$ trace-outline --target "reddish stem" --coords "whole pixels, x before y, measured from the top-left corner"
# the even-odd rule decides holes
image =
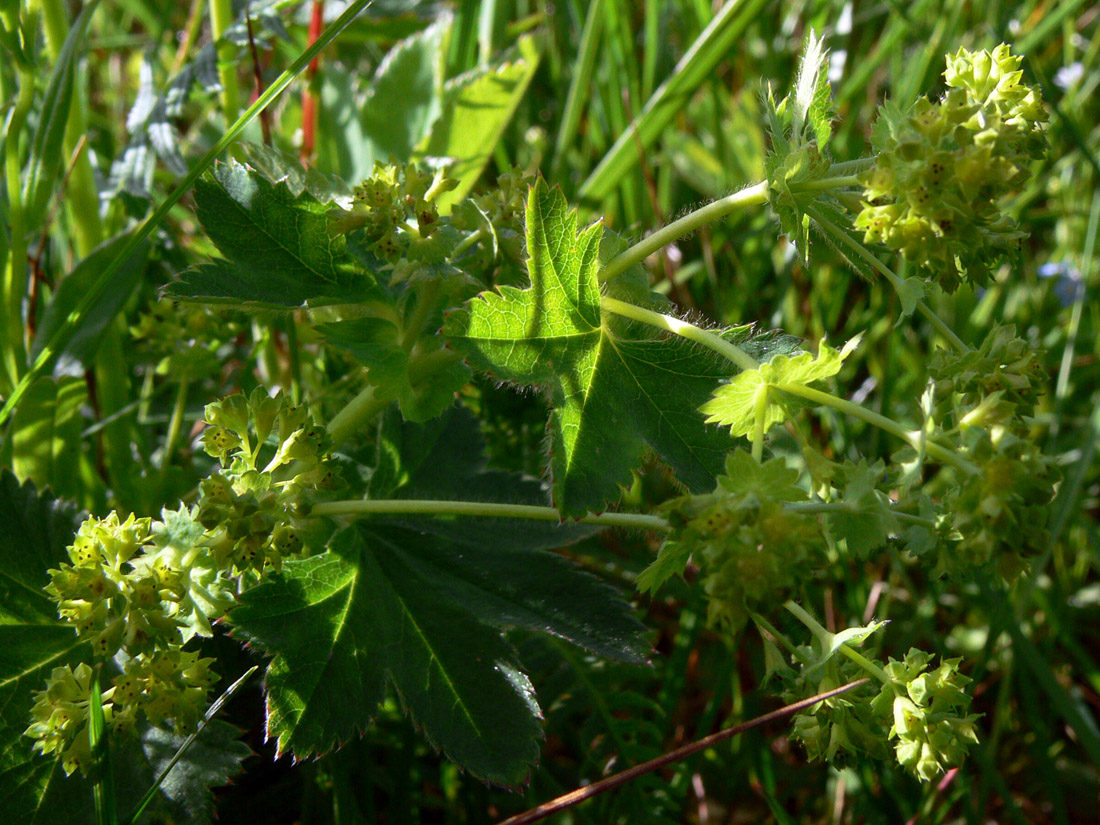
[[[319,55],[309,64],[306,77],[307,81],[302,96],[302,143],[300,153],[300,159],[303,164],[308,164],[312,158],[314,151],[317,113],[316,98],[312,91],[313,81],[318,70],[319,60]],[[313,44],[321,34],[323,23],[324,0],[313,0],[308,35],[308,43]]]

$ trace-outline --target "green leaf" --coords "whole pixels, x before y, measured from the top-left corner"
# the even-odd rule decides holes
[[[896,517],[890,508],[889,501],[885,494],[877,490],[876,484],[882,475],[882,465],[872,467],[862,460],[856,465],[848,465],[841,468],[846,479],[841,497],[844,509],[828,511],[828,521],[836,536],[846,540],[849,551],[858,557],[865,558],[869,552],[885,545],[890,536],[898,533],[899,527]]]
[[[240,731],[228,723],[215,719],[210,721],[167,775],[147,809],[157,817],[155,821],[171,822],[180,825],[204,825],[216,821],[215,799],[210,789],[227,784],[241,769],[241,763],[253,753],[240,738]],[[175,755],[186,738],[169,730],[147,725],[140,729],[138,740],[112,740],[112,758],[116,764],[120,794],[120,813],[124,814],[133,808]]]
[[[644,570],[637,576],[636,583],[639,592],[652,594],[667,581],[675,576],[683,574],[692,554],[691,544],[673,541],[666,541],[661,545],[656,559]]]
[[[59,494],[77,498],[85,491],[78,470],[81,460],[83,419],[80,410],[89,398],[84,378],[67,376],[57,380],[45,375],[31,385],[12,421],[12,439],[13,445],[12,468],[19,478],[33,480],[39,487],[51,486]]]
[[[449,597],[475,610],[484,621],[502,628],[516,627],[553,634],[608,658],[635,663],[645,662],[650,648],[640,634],[645,630],[616,592],[556,554],[543,551],[570,544],[598,532],[598,528],[578,524],[495,518],[406,519],[373,520],[362,529],[381,530],[383,522],[442,540],[423,544],[417,555],[425,565],[435,568],[432,578]],[[382,437],[401,457],[402,485],[388,495],[396,498],[462,500],[545,506],[548,502],[544,486],[535,479],[485,467],[484,444],[476,418],[466,409],[458,406],[430,427],[404,423],[400,428],[384,427]],[[418,534],[395,540],[389,531],[388,539],[417,545]]]
[[[858,336],[848,342],[841,351],[835,350],[824,343],[820,344],[818,354],[802,353],[794,356],[778,355],[755,370],[742,372],[714,392],[712,399],[700,408],[707,416],[706,422],[729,426],[732,436],[746,436],[753,432],[757,411],[757,402],[761,392],[767,396],[763,415],[765,432],[773,425],[787,419],[789,401],[774,393],[773,389],[788,385],[806,385],[838,373],[845,359],[861,340]]]
[[[320,201],[307,191],[293,192],[286,179],[275,183],[248,167],[233,162],[216,166],[213,172],[195,184],[195,197],[199,222],[226,259],[189,269],[164,290],[167,297],[180,300],[287,309],[364,300],[373,293],[374,276],[356,270],[342,234],[328,232],[328,214],[332,205]]]
[[[91,364],[106,329],[117,316],[140,283],[153,245],[144,240],[120,266],[114,277],[81,319],[68,342],[59,353],[55,373],[82,374],[85,367]],[[31,350],[32,357],[36,357],[74,309],[102,271],[130,240],[132,229],[101,243],[85,256],[60,283],[41,319]]]
[[[229,617],[238,634],[275,656],[268,671],[268,732],[298,757],[324,751],[368,727],[389,679],[412,717],[432,743],[464,767],[488,781],[513,786],[523,780],[538,752],[539,712],[527,679],[516,667],[512,649],[500,637],[501,630],[517,628],[556,635],[603,655],[630,662],[644,662],[649,648],[640,635],[643,629],[611,588],[545,548],[559,546],[595,532],[590,527],[483,518],[436,519],[387,517],[367,520],[339,534],[325,555],[284,565],[282,574],[247,592]],[[404,481],[389,497],[462,499],[545,504],[546,493],[536,480],[485,468],[478,423],[468,411],[456,409],[426,426],[389,419],[381,434],[401,465],[390,476]],[[355,694],[355,704],[340,700]]]
[[[67,802],[79,799],[85,813],[74,807],[70,821],[92,823],[94,814],[90,786],[75,779],[66,781],[59,761],[32,753],[32,742],[21,735],[28,725],[33,691],[42,688],[53,668],[78,663],[88,651],[70,627],[59,622],[54,604],[43,591],[49,580],[46,570],[68,556],[64,548],[72,541],[79,519],[75,506],[60,502],[48,493],[39,493],[31,481],[21,485],[9,471],[1,470],[0,479],[0,557],[0,807],[13,822],[28,823],[56,822],[42,815],[43,806],[52,798]]]
[[[86,4],[69,30],[58,54],[42,103],[39,119],[32,137],[28,162],[22,177],[26,226],[40,227],[48,201],[61,174],[65,158],[63,144],[71,106],[74,76],[82,45],[90,20],[100,0],[93,0]]]
[[[316,328],[328,343],[346,350],[369,368],[369,381],[384,392],[395,393],[403,416],[410,421],[425,421],[435,417],[454,404],[454,394],[467,384],[471,374],[469,368],[457,360],[437,371],[433,371],[425,380],[414,382],[411,377],[409,353],[401,344],[400,332],[395,324],[385,319],[367,317],[323,325]],[[421,358],[442,348],[444,342],[437,336],[421,338],[423,346],[417,357]]]
[[[433,744],[476,775],[490,782],[516,787],[523,782],[537,758],[540,714],[530,684],[514,665],[514,653],[496,631],[479,623],[459,605],[438,598],[395,547],[372,542],[353,527],[340,532],[324,555],[285,564],[283,571],[241,596],[241,604],[228,615],[237,635],[275,656],[267,672],[267,735],[276,739],[278,753],[293,752],[297,759],[330,750],[347,737],[366,729],[384,695],[385,682],[391,679],[407,710]]]
[[[752,494],[759,500],[788,501],[801,501],[808,497],[806,491],[797,486],[799,472],[787,466],[785,459],[778,457],[759,463],[749,452],[739,449],[731,453],[726,460],[726,475],[718,477],[718,489],[734,495]]]
[[[443,328],[453,346],[481,368],[508,380],[549,386],[554,409],[550,421],[554,503],[565,515],[578,516],[618,497],[618,485],[629,484],[631,470],[640,463],[647,443],[676,469],[681,479],[694,489],[710,489],[732,443],[720,433],[705,427],[697,411],[718,380],[734,370],[725,360],[679,337],[661,337],[649,329],[602,318],[597,277],[602,226],[595,224],[576,234],[577,214],[567,209],[564,196],[540,180],[530,191],[527,213],[527,241],[531,287],[523,290],[505,286],[497,293],[486,292],[449,316]]]
[[[440,194],[435,201],[443,214],[465,197],[483,171],[506,126],[511,120],[538,66],[539,55],[532,37],[524,36],[519,39],[517,47],[521,57],[512,61],[481,68],[449,81],[446,88],[444,110],[431,131],[417,147],[413,159],[450,158],[452,162],[447,175],[459,182],[454,189]]]
[[[400,163],[410,160],[415,146],[427,135],[443,109],[444,66],[451,23],[451,16],[447,16],[395,45],[380,64],[363,105],[360,117],[363,135],[371,144],[362,151],[372,157],[365,166],[367,175],[376,160],[385,162],[391,157]]]

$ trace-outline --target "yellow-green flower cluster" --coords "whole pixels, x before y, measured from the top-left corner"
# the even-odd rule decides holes
[[[59,617],[72,624],[80,637],[91,644],[93,654],[101,663],[115,659],[121,670],[112,687],[103,693],[105,718],[111,730],[131,731],[142,712],[154,725],[169,717],[180,732],[193,730],[206,705],[207,688],[217,679],[208,669],[212,661],[181,648],[192,635],[211,633],[207,610],[219,617],[232,602],[230,581],[209,569],[210,550],[188,540],[203,536],[186,509],[164,513],[167,523],[129,517],[122,522],[114,511],[103,519],[92,517],[84,521],[68,550],[71,561],[51,570],[47,594],[57,602]],[[90,754],[87,723],[92,669],[82,662],[77,668],[55,667],[45,689],[37,693],[27,734],[36,739],[35,748],[42,753],[60,753],[65,771],[88,771]]]
[[[905,113],[891,106],[884,106],[872,137],[878,154],[874,164],[862,177],[865,202],[855,224],[865,232],[865,242],[883,244],[930,271],[945,289],[952,292],[964,280],[976,285],[987,284],[993,265],[1023,237],[1014,220],[1000,210],[999,199],[1025,180],[1031,160],[1041,157],[1046,145],[1042,126],[1047,117],[1037,90],[1021,82],[1020,57],[1012,55],[1004,44],[991,51],[970,52],[964,49],[948,59],[945,75],[948,91],[937,103],[922,97]]]
[[[795,716],[790,737],[803,743],[811,760],[823,759],[835,762],[841,757],[883,759],[889,758],[889,742],[893,740],[895,757],[901,766],[921,781],[930,781],[964,761],[969,745],[978,742],[976,716],[968,714],[970,696],[963,690],[971,680],[959,672],[960,659],[943,660],[935,670],[927,670],[933,656],[913,647],[901,662],[893,659],[886,665],[864,656],[859,657],[875,669],[878,680],[819,703]],[[783,698],[791,702],[833,689],[868,675],[863,666],[843,655],[835,643],[826,648],[817,643],[799,648],[802,666],[799,671],[782,672],[790,685]],[[858,635],[848,643],[858,646]],[[844,631],[848,635],[867,628]]]
[[[945,510],[940,528],[946,539],[937,546],[938,557],[934,571],[956,577],[964,577],[986,567],[1010,582],[1027,569],[1029,559],[1046,550],[1049,536],[1046,526],[1059,472],[1030,440],[1019,437],[1001,427],[987,428],[974,427],[964,433],[967,458],[979,467],[979,472],[960,481],[945,500]]]
[[[278,569],[285,557],[301,551],[310,501],[318,491],[336,489],[339,478],[327,456],[328,438],[326,430],[314,422],[305,409],[289,404],[284,397],[271,398],[260,387],[246,400],[243,395],[234,395],[206,407],[207,426],[202,437],[205,450],[220,461],[221,469],[201,482],[198,521],[209,531],[205,542],[212,548],[216,566],[228,572],[261,571],[268,565]]]
[[[344,233],[363,229],[368,246],[381,258],[391,263],[407,257],[418,259],[432,255],[441,245],[431,240],[443,224],[435,199],[438,195],[455,187],[458,181],[447,178],[443,170],[429,171],[411,163],[398,166],[376,162],[372,175],[354,190],[354,203],[350,211],[335,213],[330,222],[331,231]]]
[[[976,726],[977,716],[967,714],[971,698],[963,688],[972,681],[958,671],[961,659],[942,660],[940,666],[932,671],[927,671],[932,655],[914,648],[910,650],[903,661],[892,660],[883,668],[894,684],[885,686],[872,705],[876,713],[893,718],[888,737],[895,741],[895,751],[899,764],[922,781],[931,781],[952,767],[958,766],[965,757],[969,745],[978,742]]]
[[[94,658],[117,673],[110,688],[103,692],[105,718],[112,731],[130,731],[142,717],[155,726],[170,720],[179,734],[194,730],[206,706],[208,690],[218,677],[209,669],[213,661],[183,648],[193,636],[212,636],[211,624],[231,607],[243,577],[253,577],[305,548],[305,519],[314,495],[336,486],[337,476],[326,454],[327,434],[305,411],[259,389],[246,399],[239,394],[207,406],[203,444],[222,466],[201,484],[198,506],[163,512],[160,520],[130,516],[122,521],[114,511],[104,518],[91,517],[83,523],[68,550],[70,561],[51,571],[46,593],[58,604],[58,614],[91,646]],[[83,664],[55,669],[45,689],[38,692],[26,735],[36,739],[35,748],[42,753],[61,753],[65,771],[88,770],[90,753],[87,724],[92,669]]]
[[[714,494],[684,497],[666,506],[672,530],[669,538],[686,558],[689,553],[702,568],[702,585],[708,597],[708,619],[736,630],[745,624],[751,611],[763,603],[780,600],[805,577],[806,562],[823,547],[821,528],[814,516],[790,511],[782,503],[806,498],[806,493],[794,485],[799,473],[786,467],[782,458],[760,463],[743,451],[736,451],[727,459],[727,475],[720,476]]]

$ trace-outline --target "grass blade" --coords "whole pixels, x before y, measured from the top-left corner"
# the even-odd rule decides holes
[[[187,738],[167,765],[157,777],[130,815],[125,821],[124,825],[134,825],[154,798],[159,788],[173,768],[225,704],[245,683],[257,670],[259,666],[253,666],[243,675],[225,690],[210,707],[194,733]]]
[[[65,347],[84,318],[111,282],[117,272],[137,248],[167,216],[170,211],[206,170],[232,143],[244,130],[309,64],[315,56],[358,16],[372,0],[355,0],[347,8],[268,88],[229,128],[223,136],[200,160],[167,197],[152,215],[147,218],[89,289],[80,302],[57,329],[34,361],[28,373],[22,377],[0,411],[0,426],[7,420],[31,383],[47,369],[58,353]]]
[[[93,764],[93,793],[97,825],[117,825],[117,807],[113,772],[111,767],[109,739],[100,686],[100,674],[97,672],[93,679],[91,687],[89,723],[89,733]]]
[[[765,5],[766,0],[729,0],[719,11],[681,59],[671,74],[652,95],[641,111],[617,140],[582,186],[578,194],[580,200],[590,206],[608,197],[625,174],[639,161],[638,151],[651,145],[676,114],[682,110],[686,99],[709,77],[717,64],[730,50],[737,39]]]
[[[593,0],[589,6],[582,33],[578,60],[572,75],[556,140],[552,166],[555,176],[560,168],[566,150],[576,135],[588,90],[593,78],[593,74],[604,14],[603,10],[604,0]]]
[[[42,102],[41,115],[32,137],[30,154],[23,178],[23,196],[27,226],[39,226],[41,216],[64,163],[63,143],[73,92],[73,81],[80,46],[86,34],[90,20],[100,1],[92,0],[81,11],[65,39],[55,64]]]

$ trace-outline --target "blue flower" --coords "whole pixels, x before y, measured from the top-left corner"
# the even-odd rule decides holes
[[[1063,261],[1061,262],[1052,262],[1041,265],[1038,270],[1038,275],[1043,278],[1057,278],[1054,287],[1054,292],[1063,307],[1068,306],[1084,298],[1085,285],[1080,271],[1070,264]]]

